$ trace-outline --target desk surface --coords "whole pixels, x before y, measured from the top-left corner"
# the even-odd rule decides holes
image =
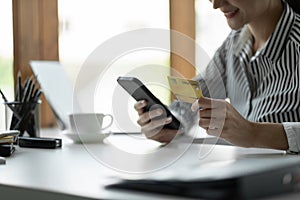
[[[78,144],[74,144],[56,130],[43,130],[42,136],[63,138],[63,147],[60,149],[42,149],[18,148],[12,157],[7,158],[6,165],[0,165],[0,196],[12,199],[19,199],[23,197],[35,199],[133,199],[151,199],[155,198],[164,199],[169,199],[169,196],[120,191],[104,189],[106,185],[113,182],[116,177],[127,177],[134,178],[144,176],[153,176],[187,171],[191,169],[200,171],[204,171],[208,168],[215,170],[221,169],[229,163],[241,159],[249,163],[257,163],[256,161],[268,160],[269,164],[278,159],[283,159],[288,162],[294,159],[299,159],[298,156],[287,156],[281,151],[276,151],[264,149],[249,149],[220,145],[212,145],[188,144],[188,142],[177,143],[160,148],[158,148],[156,143],[149,143],[141,142],[144,146],[132,145],[127,154],[118,154],[124,150],[122,146],[130,146],[128,136],[111,136],[108,138],[109,144],[90,144],[86,145]],[[299,193],[282,197],[299,199]],[[157,153],[165,154],[163,158],[168,157],[172,159],[164,159],[157,157]],[[127,156],[134,154],[134,157]]]

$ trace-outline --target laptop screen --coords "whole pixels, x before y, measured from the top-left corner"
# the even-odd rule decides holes
[[[63,66],[57,61],[30,61],[30,65],[32,69],[35,76],[36,76],[39,83],[50,106],[56,118],[59,127],[63,130],[69,129],[70,126],[68,116],[71,112],[72,113],[80,111],[76,98],[73,98],[73,87],[68,78]]]

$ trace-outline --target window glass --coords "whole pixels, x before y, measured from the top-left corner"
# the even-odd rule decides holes
[[[219,9],[213,9],[212,3],[208,0],[195,0],[196,18],[196,39],[198,46],[199,44],[209,56],[211,58],[217,49],[222,43],[230,32],[230,29],[227,24],[226,19],[223,14]]]
[[[8,100],[12,100],[14,96],[13,83],[13,44],[12,21],[12,1],[10,0],[1,0],[0,13],[0,67],[0,88],[3,92],[7,98]],[[4,107],[1,103],[0,107],[0,111],[1,115],[0,120],[0,130],[5,128],[4,121]],[[1,102],[3,102],[1,97],[0,103]]]
[[[98,47],[113,38],[129,31],[145,28],[150,28],[169,29],[169,0],[79,0],[75,1],[71,0],[58,0],[59,6],[60,31],[59,40],[60,63],[64,66],[69,77],[72,83],[76,86],[76,79],[82,66],[86,61],[89,55]],[[110,66],[105,72],[104,76],[99,81],[98,90],[102,92],[95,93],[95,102],[99,102],[95,107],[96,111],[108,113],[112,113],[112,98],[114,89],[117,85],[116,79],[120,75],[129,73],[138,67],[150,65],[160,65],[165,67],[169,67],[169,52],[159,50],[147,49],[141,49],[137,51],[127,52],[116,60],[112,60]],[[164,103],[168,104],[170,100],[170,95],[167,89],[153,84],[152,90]],[[154,77],[162,71],[151,70],[148,74],[142,76]],[[99,57],[98,65],[101,66],[101,60],[106,57],[105,53]],[[133,102],[129,102],[128,109],[133,109]],[[170,70],[164,70],[166,78]]]

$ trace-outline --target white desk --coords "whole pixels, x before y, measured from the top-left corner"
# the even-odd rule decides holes
[[[63,147],[60,149],[44,149],[18,148],[12,157],[7,158],[6,165],[0,165],[0,199],[56,199],[54,200],[82,199],[169,199],[174,197],[144,193],[110,190],[103,187],[112,181],[111,177],[122,176],[133,176],[109,168],[103,165],[89,150],[96,149],[106,155],[109,155],[115,161],[125,159],[119,157],[112,149],[112,145],[104,144],[91,144],[86,146],[78,144],[73,144],[56,130],[43,130],[42,136],[58,137],[63,139]],[[258,160],[273,161],[277,159],[286,159],[287,161],[293,159],[300,159],[300,156],[286,156],[282,151],[277,151],[258,149],[247,149],[228,146],[219,146],[205,145],[193,144],[180,156],[171,164],[162,169],[147,175],[152,175],[156,173],[168,172],[171,169],[175,170],[183,169],[187,166],[203,171],[207,168],[221,169],[223,165],[233,160],[240,159],[248,160],[249,164],[254,163]],[[159,158],[155,157],[145,160],[145,163],[126,163],[129,167],[138,166],[137,170],[141,169],[154,163],[158,163]],[[185,143],[164,147],[169,155],[175,155],[174,152],[186,147]],[[289,199],[300,199],[300,194],[293,194],[277,197],[279,198],[283,197]],[[117,140],[122,136],[110,136]],[[182,197],[177,199],[183,199]]]

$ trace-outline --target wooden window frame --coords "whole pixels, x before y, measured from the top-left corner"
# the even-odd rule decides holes
[[[59,25],[58,18],[58,0],[13,0],[13,23],[14,45],[14,80],[16,81],[17,74],[20,70],[23,77],[27,77],[31,76],[32,72],[29,66],[29,60],[59,60],[59,55],[58,40],[59,34],[58,29]],[[184,34],[194,40],[195,40],[195,0],[170,0],[170,29]],[[171,72],[174,71],[181,74],[181,76],[188,78],[195,76],[195,47],[177,40],[171,32],[171,56],[170,54]],[[44,97],[42,98],[41,113],[41,127],[47,127],[56,125],[54,116]],[[189,61],[173,52],[186,51],[188,48]]]
[[[195,0],[170,0],[170,29],[181,34],[183,34],[190,38],[189,40],[182,40],[182,38],[177,39],[178,34],[171,32],[171,56],[170,60],[171,66],[171,75],[180,76],[187,78],[191,78],[195,76],[195,37],[196,33],[195,29]],[[173,52],[182,52],[181,56]]]
[[[22,75],[23,79],[32,75],[32,72],[29,65],[29,60],[59,60],[58,45],[58,13],[57,0],[12,0],[13,14],[13,25],[14,47],[14,79],[16,84],[17,73],[20,71]],[[56,125],[54,116],[44,96],[42,97],[41,112],[41,127],[48,127]]]

